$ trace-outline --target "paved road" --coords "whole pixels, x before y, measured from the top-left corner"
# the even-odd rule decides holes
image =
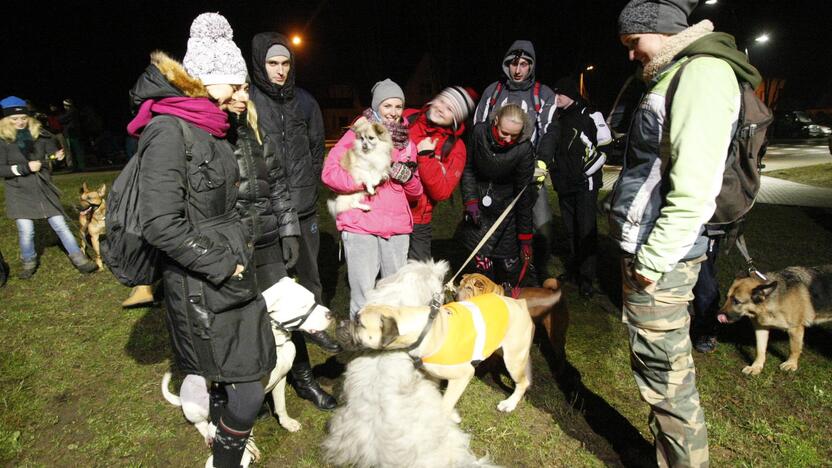
[[[770,204],[832,208],[832,189],[815,187],[762,175],[761,188],[757,198],[758,203]],[[810,142],[800,142],[799,143],[771,144],[764,160],[766,167],[763,172],[774,170],[828,163],[832,163],[828,146]],[[604,168],[604,189],[611,189],[618,176],[620,168],[609,166]]]
[[[825,141],[797,141],[792,143],[783,143],[771,144],[764,159],[765,168],[762,170],[765,172],[793,167],[799,167],[827,163],[832,163],[832,156]]]

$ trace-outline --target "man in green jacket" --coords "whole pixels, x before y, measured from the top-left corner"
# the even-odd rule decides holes
[[[648,90],[633,117],[625,163],[614,192],[610,217],[610,233],[622,250],[623,321],[628,325],[632,369],[643,399],[651,406],[649,425],[655,437],[658,466],[708,466],[709,458],[706,427],[695,380],[695,370],[691,352],[688,305],[708,245],[703,226],[714,213],[730,142],[738,121],[741,94],[738,79],[756,86],[762,78],[736,47],[733,36],[714,32],[710,20],[689,27],[687,17],[697,4],[696,0],[630,0],[619,15],[619,37],[629,51],[629,58],[641,62]],[[681,64],[700,54],[684,69],[668,114],[665,101],[667,88]]]

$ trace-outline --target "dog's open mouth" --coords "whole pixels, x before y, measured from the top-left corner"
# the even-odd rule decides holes
[[[735,317],[722,313],[721,313],[717,315],[717,319],[720,323],[724,324],[728,324],[736,322],[740,317]]]

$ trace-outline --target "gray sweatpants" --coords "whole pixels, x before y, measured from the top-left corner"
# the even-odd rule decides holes
[[[348,279],[350,287],[350,318],[354,319],[366,301],[365,294],[375,286],[376,280],[380,272],[382,278],[389,276],[406,264],[410,236],[406,234],[393,236],[388,239],[368,234],[360,234],[344,231],[341,234],[347,266]]]

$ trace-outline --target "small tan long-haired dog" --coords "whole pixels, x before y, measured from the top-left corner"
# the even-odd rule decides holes
[[[356,135],[352,148],[345,154],[340,162],[341,166],[350,174],[357,183],[365,187],[365,190],[349,194],[339,194],[334,199],[327,202],[328,209],[333,218],[339,213],[355,208],[370,212],[371,207],[362,202],[366,196],[376,194],[375,187],[389,178],[388,170],[391,164],[393,146],[392,139],[387,129],[378,122],[370,122],[362,116],[354,124],[352,128]]]

